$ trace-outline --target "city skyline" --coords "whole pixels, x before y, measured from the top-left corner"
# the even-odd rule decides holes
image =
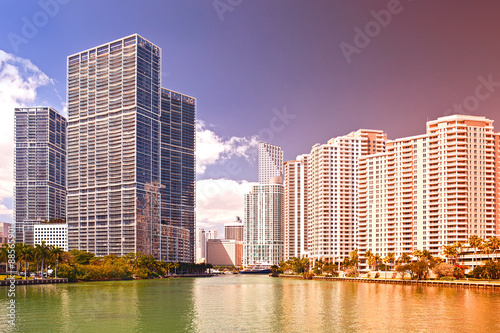
[[[13,186],[12,173],[12,123],[13,107],[49,105],[64,112],[66,69],[60,64],[69,54],[137,32],[162,45],[169,64],[163,67],[162,77],[168,87],[197,97],[200,104],[198,136],[204,142],[198,147],[213,147],[199,153],[198,177],[200,222],[206,228],[217,227],[221,232],[224,222],[243,212],[243,203],[230,200],[215,208],[218,196],[237,197],[248,191],[252,182],[256,182],[256,156],[258,139],[283,146],[286,160],[291,160],[315,144],[360,128],[382,129],[390,139],[423,133],[425,120],[453,113],[454,109],[496,120],[495,111],[500,99],[496,61],[500,53],[495,32],[499,24],[496,15],[500,5],[495,3],[459,4],[454,2],[402,1],[392,10],[390,20],[379,13],[387,13],[390,0],[365,3],[323,2],[299,3],[244,1],[226,11],[218,11],[210,1],[202,4],[145,2],[141,7],[143,15],[136,20],[135,11],[114,2],[102,4],[91,1],[84,3],[50,0],[23,4],[2,3],[4,16],[0,25],[5,33],[0,37],[2,84],[2,123],[7,134],[0,145],[6,160],[1,166],[0,219],[11,220]],[[366,35],[365,26],[377,28],[376,17],[389,22],[366,38],[356,36]],[[47,21],[34,22],[34,14],[46,12]],[[346,56],[346,45],[351,45],[359,51]],[[86,29],[78,28],[90,21],[95,23]],[[472,22],[468,26],[459,22]]]

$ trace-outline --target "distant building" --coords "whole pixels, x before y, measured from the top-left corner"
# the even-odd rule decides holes
[[[242,262],[243,242],[238,241],[234,240],[224,239],[209,239],[207,242],[207,263],[214,265],[221,266],[241,266]]]
[[[210,230],[205,232],[205,236],[206,240],[213,239],[217,239],[217,229],[210,229]]]
[[[295,161],[289,161],[284,163],[284,252],[284,260],[288,260],[294,257],[301,258],[308,255],[308,228],[307,199],[308,193],[307,170],[307,161],[308,155],[299,155]]]
[[[42,244],[43,241],[47,245],[58,247],[64,251],[68,251],[67,238],[67,224],[59,224],[43,223],[45,224],[35,225],[34,228],[34,244]]]
[[[14,225],[11,223],[4,222],[0,222],[0,245],[8,243],[8,239],[9,231],[10,228],[14,228]]]
[[[66,119],[53,109],[49,107],[15,108],[14,137],[15,142],[14,163],[14,179],[15,183],[14,196],[14,219],[16,230],[16,241],[34,245],[33,232],[33,226],[49,220],[59,220],[64,221],[66,217],[66,128],[67,124]]]
[[[203,228],[199,228],[197,229],[196,240],[196,263],[201,263],[206,262],[206,234],[204,229]]]
[[[244,225],[240,218],[239,219],[238,215],[233,223],[225,223],[224,226],[224,231],[225,239],[231,239],[239,241],[243,241],[244,239]]]
[[[273,183],[281,183],[283,176],[283,152],[281,147],[267,143],[261,142],[259,143],[258,158],[258,176],[259,184],[264,185],[269,184],[274,177]],[[281,178],[281,181],[277,180]]]
[[[243,265],[246,266],[261,263],[279,264],[284,259],[283,234],[283,185],[279,184],[269,184],[267,185],[254,185],[250,193],[244,195],[244,252]]]

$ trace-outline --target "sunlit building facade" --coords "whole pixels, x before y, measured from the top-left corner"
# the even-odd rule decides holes
[[[301,258],[308,255],[308,238],[307,203],[308,190],[307,173],[307,163],[308,155],[299,155],[296,160],[284,162],[284,243],[284,259],[288,260],[294,257]]]
[[[386,134],[382,131],[374,130],[359,130],[346,135],[330,139],[327,144],[315,144],[307,158],[307,194],[308,252],[310,258],[322,260],[326,262],[340,262],[348,256],[350,252],[357,248],[358,234],[358,211],[359,161],[360,157],[385,151]]]
[[[461,115],[454,115],[427,122],[427,134],[387,142],[387,152],[360,158],[359,231],[359,247],[361,254],[368,250],[383,256],[393,252],[397,257],[404,253],[410,253],[416,250],[428,250],[434,255],[442,255],[442,247],[457,242],[466,242],[471,235],[476,235],[484,239],[498,234],[498,206],[499,202],[498,173],[498,142],[499,134],[493,132],[493,121],[484,117]]]
[[[15,108],[14,135],[15,140],[14,163],[14,219],[16,230],[16,241],[34,245],[34,226],[44,221],[57,220],[63,222],[66,218],[66,130],[67,124],[66,119],[53,109],[49,107],[34,107],[30,108]]]
[[[259,184],[265,185],[271,183],[271,181],[274,183],[283,181],[283,152],[281,147],[260,141],[258,151],[258,176]]]

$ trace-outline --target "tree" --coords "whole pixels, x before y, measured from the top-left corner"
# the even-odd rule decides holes
[[[491,248],[489,242],[483,242],[479,247],[479,248],[481,251],[481,253],[483,253],[487,255],[488,260],[489,262],[489,255],[491,252]]]
[[[476,251],[480,246],[483,242],[483,239],[476,235],[473,235],[469,237],[469,243],[470,247],[474,248],[474,262],[476,262]]]
[[[387,263],[391,265],[392,265],[395,260],[395,254],[393,253],[388,253],[386,257],[385,256],[384,261],[387,265]]]
[[[397,260],[398,263],[403,264],[407,264],[411,262],[411,257],[410,255],[406,253],[402,253],[400,257]]]
[[[493,252],[493,255],[496,260],[497,258],[496,253],[497,251],[500,247],[500,239],[494,236],[492,236],[488,238],[488,243],[490,248]]]
[[[454,267],[452,264],[446,263],[440,263],[433,268],[433,272],[439,277],[437,278],[448,277],[453,277],[454,275]]]
[[[60,260],[62,259],[62,256],[64,252],[63,250],[56,246],[57,247],[52,246],[50,249],[50,256],[55,263],[55,278],[57,278],[57,269],[59,261]]]
[[[34,250],[32,246],[27,244],[21,243],[22,244],[19,250],[18,255],[19,259],[23,261],[24,261],[24,278],[26,281],[27,277],[27,268],[29,261],[33,260],[33,254]]]
[[[455,258],[458,252],[457,247],[454,245],[443,245],[442,250],[443,255],[447,258],[445,259]]]
[[[49,255],[50,248],[47,246],[45,241],[41,241],[43,242],[40,244],[36,244],[35,247],[35,254],[41,262],[41,268],[42,276],[43,278],[44,266],[45,261]]]
[[[5,262],[5,269],[6,273],[9,269],[8,268],[8,255],[9,245],[6,243],[2,245],[2,246],[0,249],[0,262]]]
[[[372,268],[375,263],[375,259],[374,255],[371,250],[366,250],[365,255],[367,262],[368,265],[370,270],[372,270]]]

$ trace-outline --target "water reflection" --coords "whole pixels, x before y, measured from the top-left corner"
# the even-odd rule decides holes
[[[18,286],[16,290],[17,322],[15,330],[11,329],[3,319],[0,323],[0,332],[213,332],[217,331],[236,332],[432,332],[491,332],[500,331],[500,324],[496,316],[500,307],[500,293],[489,290],[463,289],[340,282],[324,282],[270,278],[265,276],[241,276],[236,275],[209,278],[103,282],[54,285]],[[0,315],[5,318],[8,299],[6,293],[0,293]]]

